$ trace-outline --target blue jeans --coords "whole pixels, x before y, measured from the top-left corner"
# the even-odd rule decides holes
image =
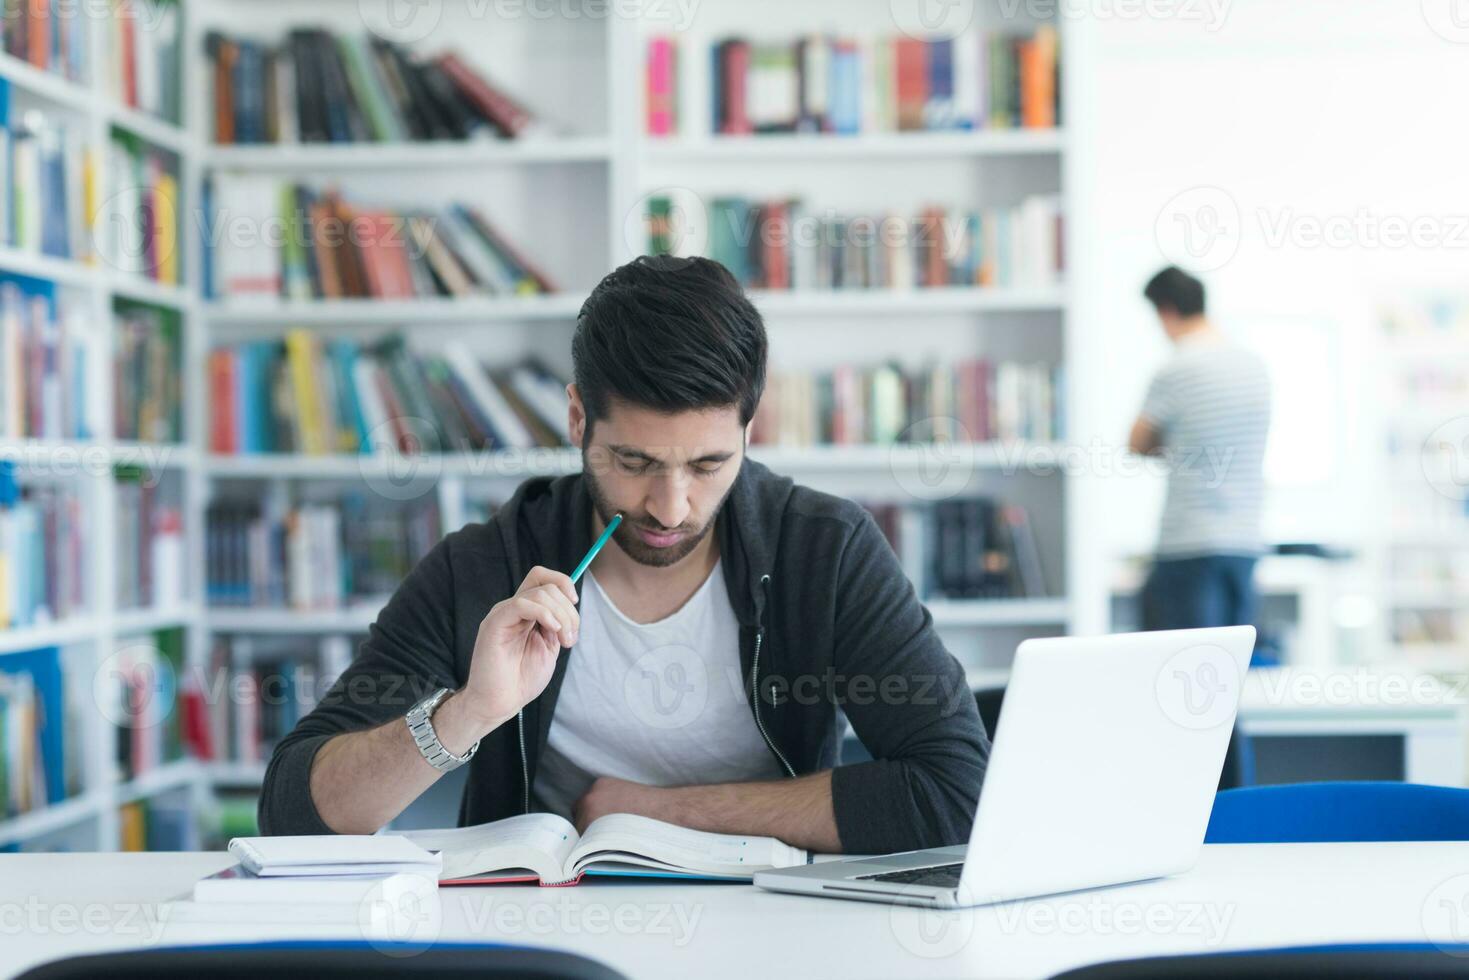
[[[1141,598],[1142,629],[1147,631],[1255,624],[1259,598],[1253,580],[1256,557],[1234,555],[1215,555],[1188,558],[1156,560],[1143,587]],[[1219,784],[1221,790],[1254,783],[1254,756],[1249,742],[1237,726],[1231,736]]]

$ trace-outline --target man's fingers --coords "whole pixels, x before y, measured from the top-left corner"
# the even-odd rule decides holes
[[[568,574],[537,565],[531,569],[522,583],[519,591],[523,592],[540,586],[551,586],[555,588],[575,605],[578,599],[575,587]]]
[[[576,612],[563,595],[551,588],[542,588],[526,594],[523,598],[549,611],[557,624],[553,629],[561,646],[568,647],[572,646],[576,640],[579,618]]]

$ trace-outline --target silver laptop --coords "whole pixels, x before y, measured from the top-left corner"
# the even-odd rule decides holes
[[[1198,859],[1255,639],[1251,626],[1028,640],[1018,647],[968,845],[859,858],[756,873],[754,884],[774,891],[940,907],[962,907],[1160,877],[1188,870]]]

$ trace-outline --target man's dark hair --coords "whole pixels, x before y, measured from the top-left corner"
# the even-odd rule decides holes
[[[765,384],[768,341],[762,318],[730,272],[715,260],[644,255],[612,271],[593,290],[580,310],[572,345],[574,379],[588,415],[587,441],[594,421],[607,417],[611,397],[665,413],[737,405],[742,425],[753,417]]]
[[[1145,286],[1143,293],[1158,312],[1171,311],[1183,317],[1195,316],[1203,313],[1205,308],[1205,290],[1201,281],[1175,266],[1169,266],[1157,273]]]

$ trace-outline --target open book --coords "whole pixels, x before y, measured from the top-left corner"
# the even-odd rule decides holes
[[[532,813],[474,826],[441,830],[406,831],[400,834],[427,850],[440,852],[444,863],[440,878],[442,884],[480,884],[537,880],[543,885],[571,885],[587,874],[751,880],[756,871],[807,864],[807,852],[769,837],[749,837],[701,832],[632,814],[610,814],[592,822],[581,836],[566,819],[553,814]]]

